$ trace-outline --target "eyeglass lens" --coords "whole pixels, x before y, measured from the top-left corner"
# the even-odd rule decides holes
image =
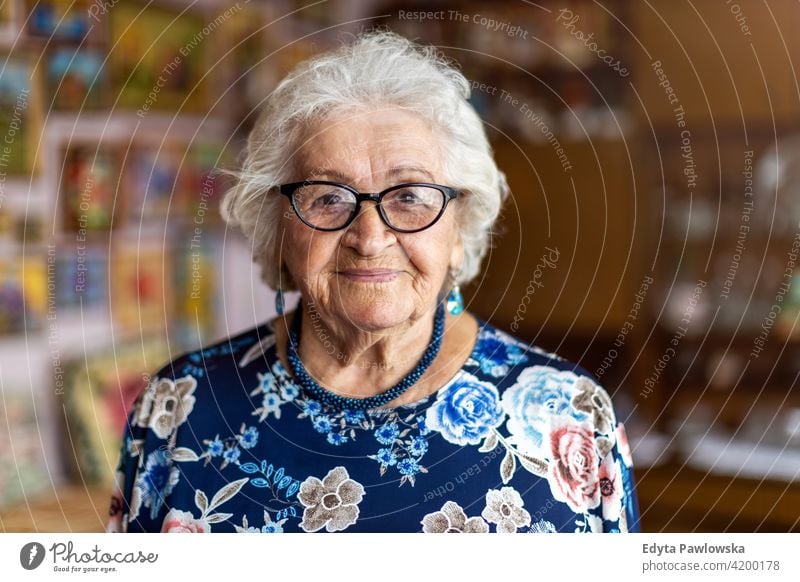
[[[390,191],[384,195],[381,205],[389,225],[400,230],[414,230],[424,228],[433,223],[440,213],[445,202],[445,194],[434,187],[420,186],[404,186]],[[297,210],[305,221],[317,228],[328,229],[340,228],[348,222],[356,209],[357,200],[354,194],[345,188],[333,185],[311,184],[302,187],[295,191],[294,197]]]

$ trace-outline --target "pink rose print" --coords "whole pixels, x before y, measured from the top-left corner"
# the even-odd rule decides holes
[[[599,482],[602,504],[602,515],[605,520],[614,521],[619,519],[622,507],[622,503],[623,487],[619,462],[614,460],[613,456],[609,454],[600,466],[599,473]]]
[[[555,499],[566,503],[575,513],[583,513],[587,510],[596,507],[600,502],[600,493],[597,460],[594,444],[593,432],[588,424],[578,422],[568,417],[560,419],[553,419],[553,426],[549,436],[552,459],[548,471],[548,480]]]
[[[189,512],[175,509],[171,509],[165,517],[162,526],[161,533],[207,533],[211,530],[209,524],[203,519],[197,519]]]

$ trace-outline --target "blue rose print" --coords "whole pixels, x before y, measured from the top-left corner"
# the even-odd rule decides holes
[[[502,407],[508,415],[507,427],[520,449],[528,453],[539,454],[545,446],[543,435],[548,434],[552,416],[569,416],[579,421],[587,420],[587,414],[572,407],[571,403],[573,396],[579,392],[576,382],[580,377],[571,371],[557,369],[547,366],[536,365],[525,369],[519,374],[516,383],[503,392]]]
[[[480,380],[471,374],[465,372],[453,384],[439,392],[436,402],[428,410],[426,416],[426,427],[440,432],[446,441],[459,445],[478,444],[496,427],[504,421],[504,414],[500,403],[498,390],[493,384]]]
[[[511,338],[500,333],[488,334],[482,340],[476,357],[478,366],[483,373],[496,377],[502,377],[508,374],[510,366],[527,361],[527,356],[524,348]]]
[[[179,480],[179,469],[174,466],[168,452],[162,449],[157,449],[148,455],[144,472],[140,474],[139,478],[136,484],[140,492],[143,505],[150,508],[150,519],[155,519],[164,503],[164,499],[170,494]]]

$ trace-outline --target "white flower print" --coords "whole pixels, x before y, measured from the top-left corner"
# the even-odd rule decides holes
[[[518,528],[531,525],[531,517],[528,511],[523,508],[524,502],[520,494],[512,487],[506,486],[499,490],[489,490],[486,495],[486,506],[481,514],[488,522],[497,524],[497,533],[515,533]]]
[[[616,423],[611,399],[606,391],[586,377],[582,376],[575,381],[576,393],[573,397],[571,402],[574,409],[586,413],[592,420],[596,431],[609,435],[613,438],[613,429]]]
[[[159,438],[167,439],[176,428],[186,421],[194,406],[195,400],[194,392],[197,386],[197,381],[193,376],[189,375],[176,379],[154,377],[143,393],[134,418],[133,426],[141,426],[150,428]]]
[[[359,514],[358,505],[361,501],[365,492],[363,486],[349,477],[347,470],[340,465],[329,471],[322,481],[313,476],[306,479],[301,485],[297,497],[305,507],[300,527],[307,532],[314,532],[324,527],[329,532],[341,531],[355,523]]]
[[[463,509],[454,501],[447,501],[440,510],[426,515],[420,522],[423,526],[423,533],[489,533],[489,525],[480,517],[473,517],[467,518],[466,514]]]

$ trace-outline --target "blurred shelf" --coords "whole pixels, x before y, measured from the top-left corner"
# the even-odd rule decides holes
[[[642,519],[642,532],[800,532],[800,488],[794,483],[714,475],[678,464],[669,464],[660,467],[636,470],[637,488]]]
[[[130,141],[132,128],[136,128],[139,136],[167,139],[191,139],[202,141],[212,136],[227,137],[232,120],[223,118],[191,113],[150,111],[142,118],[135,111],[121,110],[112,111],[100,110],[87,112],[60,111],[49,115],[46,120],[45,131],[48,140],[56,140],[61,138],[70,143],[75,143],[85,140],[95,143],[100,139],[104,141]],[[202,129],[203,133],[197,133]]]
[[[765,431],[764,439],[758,440],[733,436],[715,431],[708,434],[693,434],[685,432],[679,436],[686,456],[686,463],[701,471],[711,471],[719,475],[728,475],[734,478],[747,478],[754,479],[763,478],[778,482],[783,481],[787,483],[800,482],[800,448],[766,443],[759,440],[771,440]]]
[[[84,487],[73,486],[32,497],[27,503],[23,501],[10,508],[0,509],[0,532],[6,533],[19,532],[103,532],[107,521],[110,501],[111,487],[97,486]]]
[[[699,342],[705,340],[706,344],[718,346],[731,344],[736,345],[753,345],[753,339],[762,331],[760,326],[764,318],[759,318],[759,326],[751,327],[744,324],[738,330],[734,328],[727,330],[713,329],[707,333],[699,333],[682,337],[681,342]],[[800,343],[800,334],[786,335],[773,327],[769,337],[769,342],[779,345]],[[658,325],[660,333],[669,336],[675,333],[674,329],[666,328],[660,322]]]
[[[800,406],[800,392],[792,390],[792,386],[773,384],[768,384],[761,386],[746,384],[740,384],[737,388],[729,390],[721,389],[707,385],[693,384],[685,384],[676,392],[673,402],[677,409],[699,403],[718,411],[728,402],[733,406],[739,409],[746,409],[755,403],[754,399],[758,396],[758,403],[769,408],[776,408],[780,406]]]

